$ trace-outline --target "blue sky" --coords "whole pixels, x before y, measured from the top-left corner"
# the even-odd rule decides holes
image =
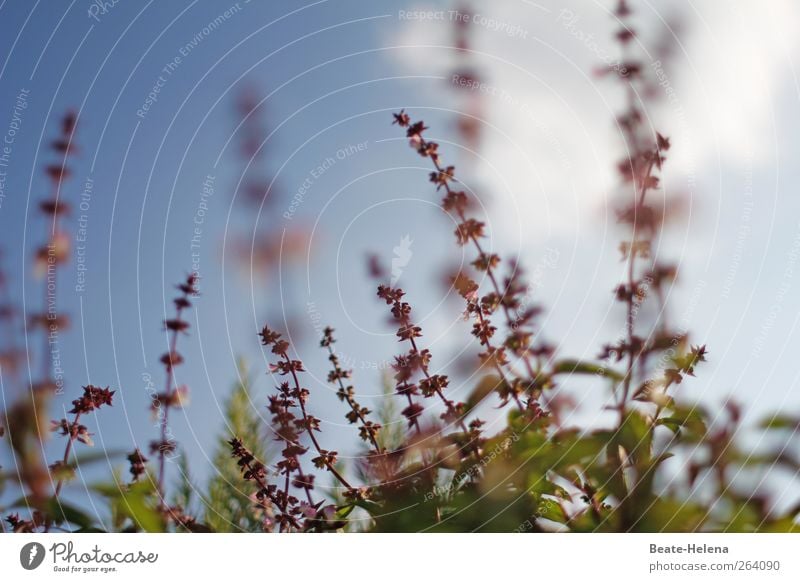
[[[214,194],[207,198],[199,253],[203,293],[192,316],[192,336],[181,341],[187,362],[178,372],[178,382],[191,386],[192,405],[174,418],[174,433],[203,475],[222,421],[219,407],[236,375],[236,357],[247,356],[262,399],[270,388],[255,334],[267,317],[293,316],[298,321],[298,350],[310,369],[316,409],[333,441],[344,442],[350,431],[325,380],[324,355],[314,346],[316,318],[339,329],[341,351],[354,359],[359,389],[367,400],[381,392],[379,368],[397,349],[363,262],[368,251],[389,260],[405,236],[414,241],[401,279],[423,323],[437,365],[444,366],[466,344],[448,331],[460,327],[458,305],[445,301],[438,280],[442,264],[462,258],[427,180],[427,168],[390,125],[390,112],[405,106],[423,117],[450,157],[463,166],[472,186],[486,194],[494,249],[523,256],[531,271],[555,248],[560,259],[542,271],[537,291],[548,310],[545,332],[566,355],[595,357],[601,343],[613,337],[621,322],[609,292],[622,272],[616,248],[622,235],[607,210],[619,145],[612,121],[619,98],[612,87],[590,76],[599,56],[615,50],[608,38],[613,28],[604,3],[494,3],[483,14],[521,28],[526,37],[503,35],[484,22],[475,26],[475,62],[490,83],[514,97],[514,104],[487,97],[483,148],[476,154],[460,149],[454,127],[461,103],[446,80],[457,60],[450,21],[402,19],[398,11],[451,8],[447,2],[348,1],[292,2],[118,2],[101,15],[88,0],[64,3],[11,1],[0,4],[0,131],[11,121],[16,96],[24,89],[30,93],[13,149],[0,212],[0,243],[15,299],[39,306],[42,290],[30,267],[31,248],[43,239],[45,226],[32,210],[48,186],[40,171],[52,158],[45,147],[66,108],[79,109],[79,154],[64,195],[76,205],[89,178],[93,187],[87,215],[87,278],[84,291],[75,292],[76,261],[62,269],[59,303],[74,325],[63,341],[68,391],[55,404],[67,406],[80,385],[90,382],[118,389],[117,405],[92,419],[97,442],[109,448],[143,446],[156,435],[148,416],[145,374],[160,387],[164,373],[157,360],[166,345],[161,326],[174,285],[192,268],[191,239],[205,181],[213,175]],[[791,55],[797,26],[796,9],[781,1],[761,12],[743,3],[709,3],[698,9],[689,5],[661,14],[647,7],[639,18],[654,39],[679,15],[683,20],[680,49],[669,75],[679,99],[663,102],[654,119],[673,138],[675,159],[666,183],[676,193],[688,191],[689,211],[664,248],[682,266],[682,282],[672,293],[673,311],[712,354],[687,396],[717,406],[732,394],[759,414],[768,409],[800,406],[794,352],[797,345],[796,241],[800,235],[797,165],[797,87]],[[234,97],[249,84],[261,90],[270,131],[265,166],[278,183],[275,206],[256,212],[231,203],[243,165],[236,154]],[[298,225],[313,230],[310,267],[283,265],[278,280],[265,281],[234,264],[223,250],[258,227],[274,234]],[[281,216],[310,175],[311,185],[289,221]],[[145,113],[142,109],[155,86],[160,90]],[[230,9],[216,29],[203,29]],[[15,396],[14,388],[3,384],[6,398]],[[579,17],[568,25],[564,9]]]
[[[203,30],[230,6],[217,3],[118,3],[95,20],[88,15],[87,3],[51,7],[17,2],[4,5],[4,66],[0,107],[10,117],[19,90],[29,91],[21,129],[15,140],[2,208],[4,258],[15,298],[38,310],[43,282],[32,275],[30,261],[33,246],[43,240],[46,224],[32,211],[48,187],[39,170],[53,159],[44,146],[53,137],[62,113],[71,107],[81,112],[76,140],[80,150],[64,195],[76,208],[89,180],[92,185],[86,213],[86,284],[80,292],[75,259],[60,272],[59,310],[71,316],[72,328],[61,343],[67,387],[55,406],[68,408],[83,383],[107,384],[118,390],[115,407],[92,420],[98,446],[130,448],[132,440],[142,447],[157,434],[148,416],[147,378],[161,390],[164,372],[157,360],[167,345],[161,326],[175,285],[192,267],[191,240],[205,182],[213,175],[214,188],[203,223],[199,254],[203,293],[193,314],[193,335],[180,341],[188,364],[178,371],[177,382],[190,385],[193,401],[186,420],[175,414],[172,429],[191,457],[203,461],[223,425],[219,408],[236,376],[236,358],[249,355],[253,375],[261,380],[259,410],[263,414],[267,387],[256,334],[268,313],[278,320],[285,310],[279,287],[257,281],[252,295],[249,274],[228,262],[224,273],[221,264],[223,243],[231,244],[231,231],[246,239],[257,222],[271,219],[229,209],[242,165],[230,137],[236,125],[235,96],[246,86],[256,86],[265,96],[271,134],[268,147],[278,154],[268,162],[284,187],[286,209],[296,188],[329,157],[338,161],[314,184],[293,220],[311,225],[336,189],[343,191],[316,232],[314,290],[308,293],[302,268],[287,271],[281,288],[298,290],[288,300],[301,315],[312,347],[317,333],[304,311],[312,301],[330,324],[347,321],[339,312],[335,276],[345,274],[343,296],[359,292],[357,320],[381,334],[384,313],[365,274],[364,257],[370,247],[388,256],[407,229],[388,236],[374,216],[357,224],[346,241],[345,264],[337,264],[332,249],[353,211],[378,200],[402,200],[410,192],[385,169],[407,148],[401,143],[375,144],[398,136],[389,115],[413,98],[415,79],[397,73],[380,40],[389,10],[387,3],[319,2],[303,9],[294,3],[232,3],[231,15],[212,33]],[[316,367],[322,409],[336,401],[324,385],[324,369]],[[427,240],[444,249],[451,236],[446,231]],[[391,356],[394,340],[383,337],[383,359]],[[157,100],[142,112],[149,93],[158,85]],[[324,365],[323,353],[313,348],[307,357]],[[381,220],[402,216],[388,204]],[[401,209],[408,221],[419,221],[414,209]],[[6,386],[8,400],[19,394],[20,387]],[[422,174],[416,197],[428,195]],[[358,360],[371,361],[379,357],[366,351]],[[270,231],[281,232],[283,223],[273,220]],[[68,224],[75,230],[78,222],[78,208]],[[329,420],[344,423],[335,408]],[[373,394],[383,389],[373,375]],[[426,244],[422,228],[415,244]]]

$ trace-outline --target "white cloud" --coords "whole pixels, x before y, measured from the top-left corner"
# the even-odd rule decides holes
[[[567,2],[563,3],[510,1],[479,8],[481,13],[501,24],[474,23],[474,60],[490,86],[485,101],[486,136],[481,152],[488,162],[479,166],[479,182],[491,185],[503,208],[516,208],[506,231],[523,234],[511,244],[521,244],[530,235],[522,225],[533,217],[538,234],[574,232],[603,209],[603,199],[615,185],[612,165],[619,153],[619,143],[614,137],[612,115],[620,106],[620,95],[613,82],[593,77],[592,72],[603,59],[615,59],[618,49],[610,37],[617,28],[607,8],[614,3]],[[656,114],[656,125],[673,138],[674,148],[668,168],[676,184],[686,183],[686,175],[712,172],[744,162],[767,165],[775,159],[774,127],[782,112],[776,110],[776,95],[789,77],[790,56],[797,50],[800,25],[800,8],[790,0],[764,3],[720,1],[682,5],[683,13],[657,13],[658,6],[640,6],[635,18],[646,50],[655,58],[659,40],[672,34],[667,25],[681,15],[685,23],[672,67],[665,70],[673,95]],[[449,12],[444,20],[399,21],[392,44],[408,46],[447,46],[453,41]],[[411,48],[393,53],[404,72],[448,74],[458,62],[458,52],[446,49]],[[453,105],[453,93],[443,85],[427,84],[422,88],[432,105]],[[431,9],[423,4],[413,9]]]

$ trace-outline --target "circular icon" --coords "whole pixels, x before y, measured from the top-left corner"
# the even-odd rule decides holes
[[[35,542],[30,542],[23,546],[20,552],[20,562],[23,568],[27,570],[33,570],[40,566],[45,557],[45,549],[42,544]]]

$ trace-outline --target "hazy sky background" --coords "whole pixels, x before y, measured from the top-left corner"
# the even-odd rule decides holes
[[[177,382],[191,386],[192,405],[174,417],[173,431],[202,477],[223,421],[219,408],[236,376],[236,357],[248,356],[261,413],[270,387],[256,334],[267,316],[291,315],[297,324],[299,354],[311,371],[312,407],[333,440],[345,443],[354,433],[325,378],[325,357],[315,346],[319,323],[337,327],[340,350],[354,361],[358,389],[367,405],[382,389],[378,371],[398,348],[365,267],[365,254],[375,252],[388,264],[404,236],[413,241],[399,283],[409,293],[437,367],[444,366],[466,345],[457,302],[443,302],[442,266],[462,258],[427,177],[429,167],[403,141],[389,114],[404,107],[427,122],[444,153],[485,201],[493,248],[505,256],[519,254],[536,279],[535,299],[545,305],[544,333],[565,356],[593,358],[623,323],[610,291],[623,273],[617,248],[622,235],[609,208],[621,144],[612,117],[622,104],[615,85],[592,74],[603,58],[617,58],[611,2],[475,2],[473,64],[495,93],[484,97],[483,142],[477,153],[458,145],[455,126],[463,99],[447,82],[460,58],[453,43],[452,3],[338,0],[315,2],[119,2],[101,14],[90,1],[54,2],[13,0],[0,3],[0,132],[9,127],[17,94],[29,90],[20,130],[15,137],[0,212],[0,242],[14,297],[34,310],[41,304],[42,282],[31,273],[31,250],[44,239],[45,224],[33,210],[48,188],[40,169],[54,158],[45,147],[66,108],[81,112],[76,140],[81,149],[64,196],[76,205],[88,179],[94,181],[88,215],[86,290],[76,293],[76,261],[61,269],[59,305],[74,324],[62,341],[68,389],[56,405],[66,407],[86,382],[117,388],[118,402],[89,421],[100,446],[144,449],[156,433],[147,411],[146,374],[160,391],[164,373],[157,360],[167,344],[161,327],[175,284],[193,267],[190,244],[205,181],[212,175],[215,191],[203,220],[199,259],[203,294],[192,314],[193,331],[180,345],[188,363],[178,370]],[[659,43],[674,42],[674,59],[664,70],[671,93],[654,112],[653,123],[674,141],[665,176],[668,193],[686,199],[686,212],[659,250],[680,264],[681,277],[669,300],[676,321],[710,349],[709,363],[679,389],[680,396],[718,407],[732,394],[756,419],[767,410],[800,408],[797,369],[800,235],[798,83],[795,70],[800,10],[793,2],[635,2],[644,55],[657,55]],[[276,175],[276,197],[261,213],[230,205],[244,164],[237,155],[235,97],[246,85],[259,88],[269,129],[267,171]],[[247,239],[260,221],[275,233],[300,225],[312,233],[310,266],[283,265],[280,281],[264,281],[222,254],[237,236]],[[577,382],[575,395],[592,418],[604,386]],[[296,192],[313,171],[318,173],[291,219],[282,218]],[[420,21],[405,12],[442,9],[441,17]],[[142,115],[137,115],[162,74],[157,101]],[[208,35],[202,29],[232,6],[232,15]],[[4,381],[3,397],[11,401],[21,390]],[[456,397],[463,397],[470,386],[453,385]],[[556,263],[538,269],[545,257],[556,254]],[[186,52],[166,77],[162,69]],[[494,30],[489,18],[508,26]],[[336,162],[315,171],[329,157]]]

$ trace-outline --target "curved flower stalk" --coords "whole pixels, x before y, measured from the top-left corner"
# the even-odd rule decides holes
[[[664,286],[676,278],[677,268],[653,255],[653,248],[669,213],[651,203],[650,198],[660,187],[660,174],[671,146],[669,138],[645,125],[647,104],[639,97],[646,93],[647,82],[644,64],[632,56],[631,43],[637,36],[632,21],[633,9],[623,0],[618,3],[615,13],[621,27],[615,36],[623,56],[621,64],[603,73],[614,74],[625,90],[626,107],[617,117],[625,148],[625,155],[617,164],[618,173],[628,199],[618,213],[619,221],[630,228],[630,239],[619,244],[622,258],[626,265],[626,279],[614,289],[615,299],[625,306],[625,328],[623,336],[614,343],[606,345],[600,355],[601,359],[625,363],[625,369],[615,405],[619,416],[618,426],[623,426],[631,400],[656,403],[655,419],[671,401],[667,391],[671,385],[680,383],[685,374],[693,375],[694,365],[705,360],[706,346],[696,346],[686,350],[687,333],[669,331],[666,313]],[[644,304],[651,296],[657,300],[659,315],[655,327],[643,331],[637,323]],[[648,375],[649,361],[654,355],[670,350],[679,352],[676,356],[663,358],[655,376]]]
[[[188,402],[188,388],[184,386],[175,386],[175,368],[183,363],[183,357],[177,350],[178,335],[187,333],[191,326],[183,317],[185,311],[191,307],[191,298],[198,296],[197,288],[198,276],[192,272],[177,288],[180,293],[174,300],[175,314],[173,318],[165,320],[164,326],[168,336],[168,351],[161,356],[160,361],[165,369],[165,387],[163,392],[156,394],[151,403],[151,412],[160,422],[160,440],[150,442],[150,453],[158,457],[157,488],[162,509],[167,507],[165,492],[166,458],[177,450],[177,444],[171,437],[169,426],[169,409],[182,407]]]
[[[420,433],[419,418],[424,410],[423,406],[413,400],[411,396],[421,394],[425,399],[436,397],[445,405],[445,412],[439,416],[443,421],[457,426],[462,432],[463,449],[480,460],[481,428],[483,422],[477,419],[470,422],[469,427],[465,422],[466,408],[464,403],[451,401],[443,392],[449,384],[448,376],[441,374],[431,374],[429,370],[431,355],[428,349],[419,349],[416,339],[422,337],[422,329],[411,320],[412,309],[410,304],[402,300],[405,294],[402,289],[380,285],[378,289],[377,295],[391,306],[391,313],[398,326],[397,336],[400,342],[409,342],[410,348],[408,352],[395,358],[394,368],[397,394],[407,397],[409,405],[401,412],[412,426]],[[414,379],[419,373],[422,377],[416,383]]]
[[[68,463],[74,442],[78,441],[87,445],[92,446],[91,434],[86,426],[80,423],[81,417],[94,411],[103,406],[111,406],[114,392],[106,388],[101,388],[91,385],[83,386],[84,394],[80,397],[72,401],[73,407],[68,413],[75,415],[70,422],[66,418],[51,421],[51,430],[68,437],[63,459],[50,466],[51,471],[58,476],[54,492],[55,498],[59,497],[65,478],[65,473],[71,472],[68,467]]]
[[[446,192],[441,205],[445,212],[453,214],[459,220],[454,234],[459,245],[472,244],[477,252],[477,257],[471,264],[477,271],[485,273],[493,289],[479,300],[486,319],[498,309],[503,313],[508,329],[508,335],[502,347],[488,349],[480,356],[484,362],[493,360],[502,365],[508,365],[506,351],[513,353],[523,365],[527,374],[527,378],[516,377],[510,384],[503,383],[501,396],[505,402],[511,397],[522,410],[521,394],[526,394],[535,401],[539,391],[537,384],[540,372],[534,369],[533,360],[535,353],[531,343],[534,334],[526,328],[539,311],[530,309],[522,310],[525,287],[518,284],[518,274],[512,273],[503,286],[497,270],[501,260],[497,254],[485,252],[481,241],[485,236],[485,223],[467,215],[471,203],[466,192],[454,189],[453,185],[456,181],[454,166],[446,166],[442,163],[438,143],[426,139],[423,134],[428,129],[422,121],[414,122],[404,110],[394,115],[394,123],[405,129],[411,146],[422,156],[430,159],[435,171],[430,173],[430,181]],[[473,288],[466,292],[459,288],[461,295],[477,294],[478,288]]]
[[[338,508],[334,505],[323,506],[323,502],[314,502],[311,492],[315,487],[315,475],[303,471],[300,458],[310,450],[300,442],[305,435],[310,440],[316,456],[311,460],[315,468],[329,471],[344,489],[344,497],[352,504],[366,499],[369,492],[367,488],[355,488],[336,467],[338,452],[322,448],[315,433],[320,431],[320,421],[308,412],[306,405],[310,392],[301,386],[298,373],[305,371],[302,362],[291,358],[288,353],[289,343],[281,338],[281,334],[265,326],[260,334],[262,345],[271,347],[272,353],[279,357],[279,361],[269,364],[270,371],[281,376],[289,376],[291,381],[281,382],[277,388],[277,394],[270,396],[268,409],[272,415],[273,429],[277,441],[283,443],[282,458],[276,465],[281,482],[277,484],[267,483],[267,468],[252,456],[238,437],[229,442],[234,457],[238,458],[246,480],[254,481],[258,487],[257,500],[267,516],[275,513],[274,521],[268,517],[264,523],[264,529],[269,532],[275,524],[280,531],[316,530],[337,529],[344,525],[337,515]],[[307,501],[301,501],[291,493],[291,486],[304,492]],[[299,410],[299,417],[294,410]]]
[[[44,278],[43,293],[43,312],[30,316],[32,327],[41,329],[43,336],[43,350],[41,356],[42,373],[40,382],[44,385],[54,384],[60,393],[63,389],[63,378],[53,378],[52,366],[54,355],[58,353],[59,332],[68,327],[68,317],[58,311],[58,269],[70,259],[70,237],[62,228],[62,219],[69,215],[71,208],[69,203],[64,200],[62,188],[65,181],[71,177],[73,171],[68,164],[71,157],[78,151],[73,139],[77,126],[77,115],[70,111],[63,115],[59,136],[50,143],[50,149],[57,155],[57,161],[46,166],[45,171],[50,181],[50,196],[39,203],[39,211],[45,220],[46,230],[46,242],[35,251],[35,272]]]
[[[332,368],[328,375],[328,382],[338,386],[337,395],[340,401],[347,403],[350,409],[346,416],[347,420],[352,424],[359,424],[359,437],[372,446],[371,454],[375,456],[381,455],[385,452],[378,441],[378,436],[382,428],[380,424],[368,419],[371,411],[357,402],[355,398],[355,391],[353,386],[346,386],[344,381],[352,378],[352,371],[343,369],[333,346],[336,341],[333,334],[334,328],[326,327],[323,332],[323,338],[320,342],[320,346],[327,349]]]
[[[314,433],[321,431],[319,419],[308,413],[306,407],[309,391],[300,385],[298,373],[305,371],[301,361],[292,359],[288,353],[289,343],[281,338],[281,334],[265,327],[260,334],[263,346],[272,346],[272,353],[280,357],[278,362],[270,364],[270,372],[285,376],[290,376],[292,381],[291,388],[288,382],[281,384],[279,390],[286,403],[286,408],[297,406],[301,413],[301,418],[295,420],[295,425],[298,430],[298,435],[306,432],[318,456],[311,460],[316,468],[324,468],[331,472],[341,485],[351,492],[356,491],[335,467],[338,455],[336,451],[322,449]],[[297,439],[287,439],[295,443]]]

